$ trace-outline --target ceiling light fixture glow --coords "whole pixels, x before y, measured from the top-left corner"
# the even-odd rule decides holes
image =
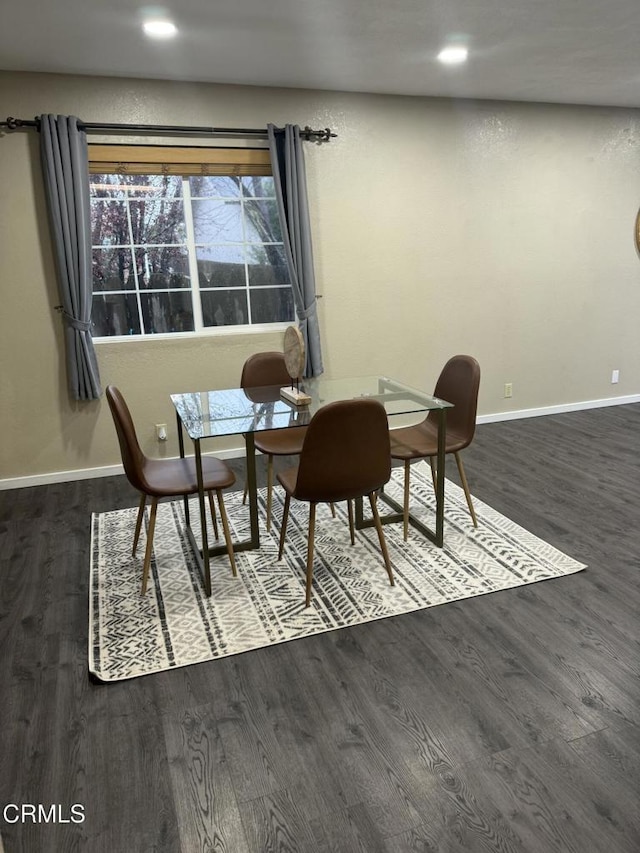
[[[450,46],[441,50],[437,57],[440,62],[444,64],[452,65],[464,63],[467,59],[468,55],[468,51],[466,47],[460,46]]]
[[[170,38],[176,35],[177,29],[175,25],[170,21],[157,19],[144,22],[143,27],[144,32],[150,37],[163,39]]]

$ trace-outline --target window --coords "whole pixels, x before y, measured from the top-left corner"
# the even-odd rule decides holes
[[[217,327],[292,322],[295,314],[268,154],[264,149],[225,149],[90,145],[91,222],[93,263],[93,297],[92,320],[94,337],[145,336],[167,333],[194,333]]]

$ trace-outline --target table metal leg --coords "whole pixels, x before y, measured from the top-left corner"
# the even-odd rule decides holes
[[[192,548],[202,577],[206,595],[211,596],[211,590],[210,558],[227,553],[226,544],[209,545],[208,538],[205,498],[202,473],[202,461],[200,441],[194,438],[196,471],[198,486],[198,496],[201,520],[202,540],[202,548],[198,548],[190,523],[186,522],[186,532]],[[246,443],[246,459],[250,525],[250,538],[239,542],[233,541],[233,553],[260,548],[260,541],[258,515],[257,480],[256,475],[254,433],[247,433],[245,437]]]
[[[445,461],[446,457],[445,453],[446,443],[446,408],[439,409],[438,434],[437,469],[436,486],[436,519],[435,544],[439,547],[443,547],[444,519],[445,477]]]
[[[247,432],[245,435],[247,490],[249,503],[250,525],[250,538],[247,548],[259,548],[260,542],[258,515],[257,485],[255,451],[254,432]]]
[[[183,428],[180,414],[176,411],[178,441],[180,458],[185,458],[184,445]],[[185,522],[187,529],[190,525],[189,504],[187,495],[185,495],[183,499]]]
[[[409,523],[437,546],[443,548],[445,479],[446,418],[445,410],[440,408],[438,426],[437,467],[436,490],[436,520],[435,531],[419,520],[411,513],[409,513]],[[379,516],[382,524],[398,523],[403,521],[404,517],[403,506],[392,498],[383,488],[378,494],[378,499],[395,511]],[[362,498],[355,498],[355,525],[357,529],[374,526],[374,519],[364,519]]]
[[[207,596],[211,596],[210,555],[208,541],[207,523],[205,503],[205,497],[203,481],[202,462],[200,440],[194,440],[196,468],[198,487],[198,494],[201,522],[202,554],[202,563],[205,592]]]

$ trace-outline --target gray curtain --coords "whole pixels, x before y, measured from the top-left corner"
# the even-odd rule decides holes
[[[274,179],[276,196],[282,228],[284,245],[291,281],[299,327],[305,341],[306,357],[305,378],[320,375],[323,371],[320,335],[318,322],[312,247],[309,219],[304,160],[299,126],[287,125],[281,129],[268,123],[268,140]]]
[[[40,131],[42,166],[52,233],[65,338],[67,372],[70,395],[77,400],[97,400],[101,394],[100,378],[91,334],[92,272],[88,156],[86,133],[78,127],[79,121],[76,117],[41,115],[40,120]]]

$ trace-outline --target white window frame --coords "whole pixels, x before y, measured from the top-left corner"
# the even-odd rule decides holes
[[[214,336],[260,334],[283,331],[292,321],[235,325],[204,326],[203,322],[190,182],[189,176],[205,174],[226,176],[233,175],[271,175],[270,165],[265,164],[266,149],[252,149],[206,148],[200,147],[89,145],[90,172],[94,173],[129,174],[160,174],[167,173],[180,176],[182,183],[181,199],[184,212],[186,236],[185,244],[190,272],[190,288],[194,325],[194,329],[183,332],[142,333],[130,335],[93,336],[95,344],[181,340]],[[250,286],[245,259],[245,286],[241,288],[247,295],[247,309],[251,318]],[[135,295],[141,322],[142,316],[140,297],[143,292],[136,283]],[[130,239],[132,240],[130,210],[127,204],[127,215]],[[95,291],[106,295],[113,293],[120,295],[128,291]],[[241,193],[238,199],[243,208],[246,200]],[[242,218],[243,237],[246,237],[244,214]],[[169,292],[160,288],[157,292]],[[131,241],[126,248],[134,246]],[[144,245],[153,248],[153,243]],[[245,241],[236,245],[247,245]],[[288,285],[279,285],[284,289]]]

